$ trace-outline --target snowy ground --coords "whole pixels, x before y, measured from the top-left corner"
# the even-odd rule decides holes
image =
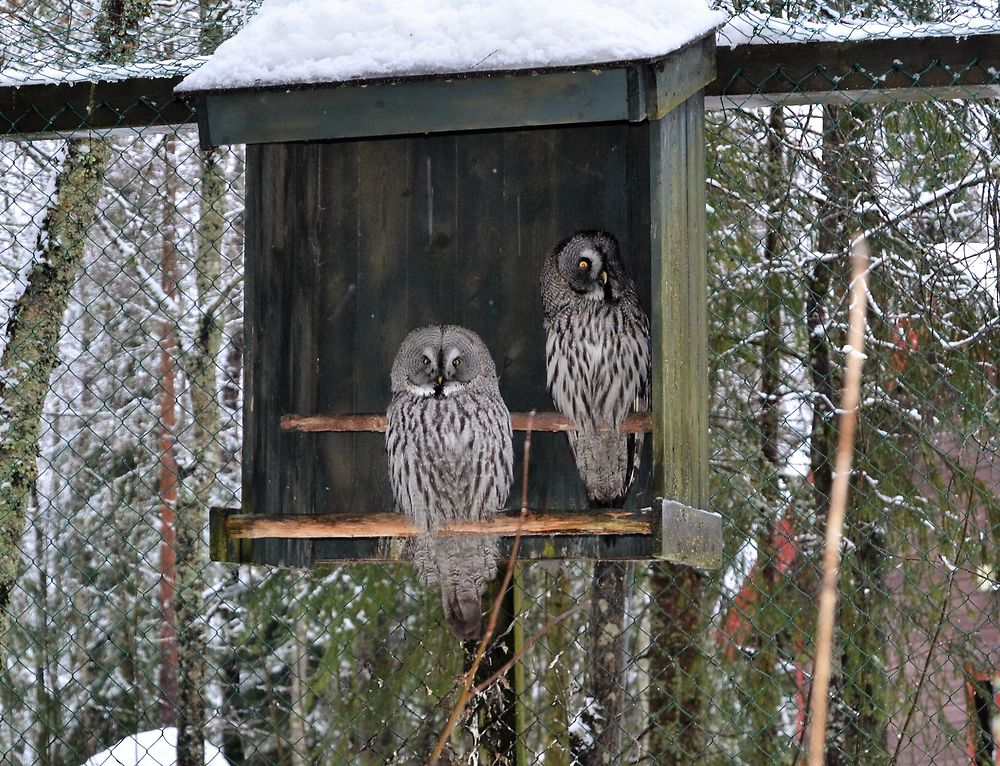
[[[128,737],[109,749],[96,754],[85,762],[82,766],[176,766],[176,752],[177,728],[170,727],[144,732]],[[228,766],[226,759],[216,747],[206,741],[205,746],[205,766]]]

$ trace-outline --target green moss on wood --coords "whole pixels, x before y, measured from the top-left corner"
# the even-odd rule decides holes
[[[0,646],[4,643],[10,594],[17,579],[20,563],[20,540],[24,530],[29,491],[37,477],[37,461],[42,409],[48,391],[52,372],[58,362],[58,339],[71,288],[82,261],[87,233],[93,223],[110,152],[108,145],[101,139],[82,139],[71,142],[57,181],[53,201],[43,222],[37,246],[38,258],[28,277],[26,289],[15,307],[7,329],[7,344],[0,365],[0,421],[5,427],[0,448]]]

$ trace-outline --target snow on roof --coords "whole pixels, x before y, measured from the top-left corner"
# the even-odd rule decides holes
[[[94,755],[85,762],[82,766],[176,766],[177,760],[176,748],[177,730],[173,727],[143,732],[127,737],[111,748]],[[228,762],[217,748],[206,741],[204,754],[206,766],[228,766]]]
[[[1000,17],[977,8],[975,14],[961,15],[947,22],[924,23],[895,19],[880,19],[845,17],[833,22],[822,22],[783,18],[754,11],[747,11],[732,17],[718,32],[718,45],[730,47],[748,44],[765,44],[882,39],[891,39],[921,37],[966,37],[970,35],[1000,32]]]
[[[409,0],[405,3],[394,0],[265,0],[256,16],[235,36],[221,45],[207,63],[182,81],[177,91],[213,90],[391,78],[422,75],[547,68],[655,58],[671,52],[703,36],[725,22],[727,14],[710,9],[706,0]]]
[[[105,64],[99,63],[83,64],[70,68],[42,63],[26,66],[19,62],[0,69],[0,87],[17,87],[35,85],[74,84],[119,81],[135,78],[165,78],[186,75],[207,59],[201,57],[193,57],[184,59],[173,59],[150,61],[128,64]]]

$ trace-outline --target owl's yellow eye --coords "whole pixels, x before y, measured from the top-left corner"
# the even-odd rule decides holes
[[[460,357],[456,357],[452,362],[453,366],[457,368],[461,365],[462,361]]]
[[[426,366],[430,364],[431,360],[427,356],[423,356],[422,359],[422,364]]]
[[[579,269],[586,269],[590,268],[591,264],[589,260],[585,259],[581,259],[578,264]]]

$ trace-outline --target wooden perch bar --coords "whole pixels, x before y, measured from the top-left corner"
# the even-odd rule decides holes
[[[386,414],[344,414],[310,415],[286,414],[281,417],[280,426],[283,431],[304,432],[384,432],[386,427]],[[545,432],[565,432],[575,430],[574,422],[561,413],[553,412],[541,412],[531,413],[517,412],[511,414],[512,426],[514,431],[527,431],[530,419],[532,431]],[[618,431],[625,433],[652,432],[652,418],[650,412],[632,414],[621,425]],[[610,431],[610,428],[602,428],[601,431]]]
[[[224,522],[226,536],[231,539],[289,538],[350,538],[413,537],[419,535],[419,530],[401,515],[393,513],[339,513],[314,516],[297,515],[275,516],[239,514],[228,516]],[[651,535],[653,515],[650,508],[633,511],[608,510],[528,512],[525,518],[522,534],[528,536],[576,535]],[[515,535],[518,529],[520,510],[504,512],[489,522],[462,522],[438,531],[438,535],[473,535],[478,534]]]

